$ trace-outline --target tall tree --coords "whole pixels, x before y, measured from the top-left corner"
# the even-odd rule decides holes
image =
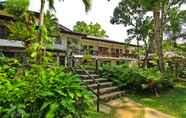
[[[147,10],[144,10],[141,6],[139,2],[134,0],[130,1],[125,0],[121,2],[120,2],[118,6],[118,7],[115,8],[114,15],[111,20],[111,23],[116,24],[123,24],[130,27],[127,31],[128,35],[128,41],[135,40],[137,41],[137,44],[139,44],[139,41],[143,41],[145,50],[145,54],[144,65],[145,66],[147,67],[148,63],[148,54],[153,51],[152,39],[153,33],[153,20],[152,16],[146,16],[146,14]]]
[[[138,61],[140,61],[140,53],[139,42],[143,42],[145,51],[144,66],[147,67],[148,65],[148,56],[151,51],[152,53],[152,46],[150,42],[152,42],[152,36],[153,32],[152,27],[152,17],[147,16],[146,18],[143,14],[139,14],[137,17],[136,15],[133,21],[134,22],[133,27],[128,29],[127,32],[128,36],[127,41],[128,42],[130,43],[132,40],[136,40],[138,47]]]
[[[181,5],[186,1],[184,0],[144,0],[129,0],[131,1],[126,0],[122,0],[119,4],[118,8],[117,6],[114,12],[114,17],[112,18],[112,22],[115,23],[124,24],[128,26],[133,26],[133,22],[135,21],[134,17],[139,14],[142,13],[146,14],[144,16],[148,15],[149,12],[153,13],[153,22],[154,20],[153,27],[153,32],[154,30],[153,37],[154,37],[153,39],[155,43],[155,48],[157,56],[158,54],[159,60],[159,67],[161,72],[164,72],[164,65],[163,56],[162,45],[162,41],[164,37],[163,35],[165,30],[165,26],[168,14],[167,13],[168,9],[175,5]]]
[[[107,37],[106,32],[104,29],[102,29],[101,25],[97,23],[93,24],[93,23],[88,24],[83,21],[78,21],[74,27],[73,28],[74,31],[77,32],[84,33],[92,36],[103,37]]]
[[[37,55],[38,42],[38,37],[39,32],[38,27],[38,16],[33,12],[28,11],[29,1],[30,0],[7,0],[4,4],[5,10],[9,12],[8,13],[12,19],[12,21],[7,21],[6,26],[9,35],[8,38],[10,39],[23,41],[24,45],[25,49],[26,47],[27,56],[32,58],[30,59],[33,60]],[[44,26],[46,27],[45,34],[45,38],[44,43],[46,47],[50,45],[47,44],[52,44],[52,41],[56,40],[54,39],[59,39],[60,35],[57,18],[56,19],[55,15],[48,11],[45,15],[44,18]]]
[[[161,72],[164,72],[164,62],[163,57],[162,42],[164,37],[163,35],[165,31],[165,24],[167,24],[168,11],[173,7],[175,6],[179,6],[183,5],[186,1],[184,0],[155,0],[157,1],[151,0],[141,0],[140,2],[143,6],[144,8],[153,12],[154,22],[154,39],[156,46],[156,52],[159,58],[159,67]],[[146,4],[143,4],[144,3]]]
[[[40,31],[39,36],[39,40],[38,40],[41,46],[42,44],[43,46],[43,39],[44,41],[43,37],[45,29],[44,25],[43,27],[44,21],[44,16],[45,10],[44,12],[45,7],[45,3],[48,2],[49,8],[51,10],[55,10],[54,4],[56,0],[40,0],[40,8],[39,23],[39,27]],[[85,6],[85,10],[88,11],[90,9],[91,5],[91,0],[82,0],[82,2],[83,2]],[[38,49],[38,63],[41,63],[42,59],[41,56],[43,52],[43,47],[42,47]],[[60,1],[62,0],[57,0]]]
[[[169,23],[167,24],[166,25],[166,29],[165,29],[168,36],[168,39],[170,39],[172,43],[173,46],[176,47],[177,47],[176,39],[177,40],[179,38],[184,38],[186,36],[186,32],[184,29],[183,31],[182,25],[183,27],[186,22],[186,11],[184,10],[180,10],[178,6],[176,6],[172,8],[168,11],[169,17],[168,15],[168,19],[167,17]]]

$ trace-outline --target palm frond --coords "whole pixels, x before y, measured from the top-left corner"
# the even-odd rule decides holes
[[[49,11],[47,11],[46,15],[45,13],[44,23],[45,27],[46,27],[49,34],[49,37],[57,38],[56,39],[60,37],[60,31],[58,25],[58,20],[55,16],[54,14],[53,14]]]
[[[49,8],[50,9],[51,9],[55,11],[54,2],[54,0],[48,0]]]
[[[92,0],[82,0],[85,6],[85,11],[88,12],[91,8],[92,4]]]
[[[23,23],[25,22],[19,21],[15,21],[17,22],[10,21],[10,22],[6,24],[6,26],[9,34],[8,38],[9,36],[9,39],[15,40],[19,40],[26,41],[31,40],[36,38],[36,32],[35,28],[36,30],[36,25],[32,25],[28,27],[27,24]]]

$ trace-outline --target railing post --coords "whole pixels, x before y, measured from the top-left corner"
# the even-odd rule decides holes
[[[98,59],[96,59],[96,73],[98,74],[99,71],[98,70],[99,68]]]
[[[98,81],[97,83],[97,112],[101,111],[100,110],[100,85]],[[98,59],[96,59],[96,74],[100,73],[99,72],[99,66]]]
[[[72,67],[75,67],[75,59],[73,55],[72,58]]]
[[[98,82],[97,85],[97,112],[101,111],[100,110],[100,90],[99,87],[100,89],[100,84]]]

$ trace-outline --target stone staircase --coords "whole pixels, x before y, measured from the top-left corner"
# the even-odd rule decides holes
[[[104,101],[109,100],[122,95],[124,94],[124,91],[120,90],[120,87],[113,84],[113,82],[107,79],[103,78],[102,78],[97,74],[96,73],[96,72],[91,70],[75,69],[76,74],[79,74],[85,86],[95,94],[95,98],[97,101],[97,94],[99,94],[99,99],[100,101]],[[99,86],[99,91],[98,89]]]

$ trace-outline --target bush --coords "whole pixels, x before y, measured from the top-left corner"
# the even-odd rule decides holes
[[[186,77],[186,66],[181,68],[179,66],[177,70],[178,77],[183,78],[185,79]]]
[[[16,73],[17,66],[18,68],[20,65],[20,63],[18,62],[19,61],[13,58],[7,58],[3,56],[1,57],[0,58],[0,77],[3,78],[9,78],[13,79]]]
[[[168,88],[173,87],[173,77],[171,73],[169,72],[164,72],[166,73],[162,75],[159,71],[152,68],[146,69],[134,67],[130,67],[126,64],[121,64],[123,65],[105,65],[101,68],[101,72],[102,76],[110,79],[115,82],[115,83],[120,85],[124,88],[126,88],[130,90],[140,91],[145,90],[149,90],[151,87],[151,83],[155,84],[154,87],[156,87],[160,89],[164,88]]]
[[[82,88],[81,83],[79,77],[70,73],[64,72],[64,68],[62,66],[52,65],[45,66],[41,65],[33,65],[21,67],[21,72],[18,67],[13,71],[15,71],[12,75],[17,77],[8,76],[13,72],[10,72],[11,68],[7,69],[1,63],[0,72],[0,117],[6,118],[13,117],[11,118],[30,117],[43,117],[52,118],[56,117],[63,118],[61,117],[68,118],[77,118],[88,117],[92,110],[92,97],[90,93],[86,89]],[[6,73],[4,69],[8,70]],[[19,74],[16,73],[19,71]]]

